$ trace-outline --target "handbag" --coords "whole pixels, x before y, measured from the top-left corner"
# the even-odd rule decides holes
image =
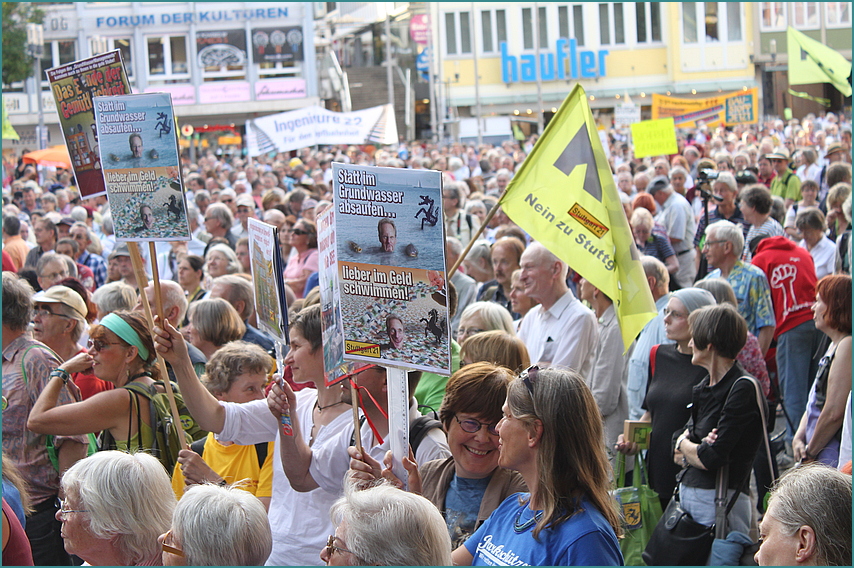
[[[746,535],[735,531],[728,533],[724,528],[712,544],[710,564],[719,565],[726,565],[757,566],[754,557],[759,548],[759,544],[754,542]],[[762,403],[763,397],[758,382],[750,376],[744,376],[743,378],[751,381],[754,386],[763,426],[767,423],[764,406]],[[774,472],[773,461],[767,431],[763,428],[763,439],[770,472]]]
[[[660,521],[656,526],[642,555],[643,561],[649,566],[702,565],[707,565],[716,535],[716,527],[720,522],[710,525],[704,525],[695,521],[681,505],[679,498],[679,482],[687,467],[677,477],[677,484],[672,497]],[[716,476],[716,520],[723,519],[723,527],[718,526],[718,532],[725,531],[726,517],[731,511],[737,500],[739,492],[735,491],[724,510],[723,505],[727,489],[729,467],[725,466],[718,469]],[[732,389],[739,380],[735,380],[728,395],[732,395]]]
[[[662,515],[661,504],[658,494],[648,486],[645,471],[645,460],[638,455],[635,460],[636,467],[632,485],[626,487],[625,478],[625,455],[620,453],[617,459],[618,472],[614,482],[619,485],[612,492],[620,511],[624,530],[624,535],[619,544],[624,557],[625,564],[629,566],[642,565],[642,553],[650,538],[655,527]]]

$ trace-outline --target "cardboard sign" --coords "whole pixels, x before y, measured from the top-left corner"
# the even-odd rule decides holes
[[[273,226],[251,217],[248,221],[250,263],[254,290],[254,299],[258,328],[272,335],[278,341],[284,344],[289,344],[287,308],[283,277],[284,264],[280,252],[278,230]]]

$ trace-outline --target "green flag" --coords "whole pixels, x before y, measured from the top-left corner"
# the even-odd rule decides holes
[[[5,104],[2,109],[2,139],[16,140],[20,139],[18,134],[13,127],[7,116],[7,112]]]
[[[846,96],[851,96],[852,90],[847,78],[851,75],[852,65],[843,55],[789,26],[787,33],[789,75],[789,84],[795,84],[830,83]]]

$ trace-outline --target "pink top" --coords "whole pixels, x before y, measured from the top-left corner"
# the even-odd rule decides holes
[[[309,274],[318,271],[318,248],[309,248],[304,252],[292,257],[288,262],[284,270],[283,275],[285,280],[292,279],[300,279],[304,277],[307,270]],[[304,289],[294,290],[293,291],[297,298],[303,298]]]

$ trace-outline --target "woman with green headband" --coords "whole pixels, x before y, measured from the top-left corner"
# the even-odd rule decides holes
[[[116,442],[116,449],[125,450],[151,448],[153,444],[153,432],[151,428],[149,403],[146,397],[137,396],[121,387],[131,382],[138,382],[147,386],[159,379],[160,374],[155,365],[156,356],[149,326],[141,313],[118,311],[108,315],[90,330],[89,350],[66,361],[50,374],[51,378],[37,400],[29,415],[27,427],[35,433],[68,436],[108,431]],[[112,383],[116,388],[101,392],[81,402],[57,406],[60,390],[67,386],[76,399],[80,400],[78,389],[70,379],[71,374],[88,369],[99,379]]]

